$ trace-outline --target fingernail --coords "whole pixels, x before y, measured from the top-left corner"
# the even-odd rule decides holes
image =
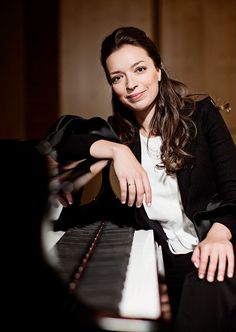
[[[197,268],[199,268],[199,264],[196,262],[194,262],[194,266]]]
[[[147,205],[149,208],[151,206],[151,202],[148,202]]]
[[[203,274],[199,274],[199,278],[202,279],[204,278],[204,275]]]
[[[218,282],[219,281],[223,281],[223,275],[222,277],[221,275],[217,277]]]
[[[226,275],[230,278],[234,277],[233,276],[233,273],[229,273]]]
[[[214,281],[213,280],[213,278],[214,277],[210,276],[206,279],[210,282]]]

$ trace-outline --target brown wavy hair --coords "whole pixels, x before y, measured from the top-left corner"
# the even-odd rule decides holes
[[[106,75],[107,80],[111,85],[109,74],[106,63],[107,58],[115,51],[127,44],[137,46],[143,48],[154,62],[155,66],[161,70],[161,80],[159,83],[159,92],[156,101],[156,105],[154,114],[150,124],[150,134],[160,135],[162,139],[161,154],[161,158],[163,165],[156,165],[160,167],[165,167],[168,174],[172,174],[181,169],[186,162],[193,158],[186,150],[186,146],[190,139],[192,128],[196,133],[196,128],[191,118],[195,108],[195,101],[187,96],[187,87],[183,83],[170,78],[164,68],[160,55],[156,46],[152,40],[148,37],[144,31],[134,27],[122,27],[115,30],[103,40],[101,48],[101,62]],[[112,90],[112,95],[113,115],[109,119],[114,129],[123,143],[131,147],[135,144],[135,139],[139,126],[131,110],[123,105],[118,99]]]

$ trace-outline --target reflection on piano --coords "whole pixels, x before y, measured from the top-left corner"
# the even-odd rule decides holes
[[[101,221],[68,229],[55,244],[49,249],[46,245],[49,233],[55,233],[51,228],[52,193],[49,184],[48,166],[45,157],[39,153],[32,142],[13,140],[1,140],[0,145],[2,154],[1,171],[1,186],[4,197],[2,204],[2,215],[8,217],[1,222],[3,238],[5,258],[2,268],[4,272],[2,287],[2,298],[4,305],[3,318],[12,317],[6,321],[9,330],[17,322],[19,327],[29,329],[50,327],[54,330],[62,328],[67,331],[76,329],[84,332],[111,331],[131,331],[135,332],[168,331],[168,327],[162,319],[159,298],[159,290],[156,269],[156,250],[151,232],[136,232],[130,227],[122,227],[107,221]],[[145,272],[153,276],[154,285],[151,294],[141,287],[150,282],[142,282],[140,272]],[[153,262],[137,263],[143,268],[139,272],[132,267],[136,260],[147,254]],[[139,301],[142,292],[146,299]],[[138,283],[133,282],[132,273]],[[132,290],[128,285],[131,279]],[[128,294],[132,292],[131,301]],[[149,307],[152,301],[154,306]]]

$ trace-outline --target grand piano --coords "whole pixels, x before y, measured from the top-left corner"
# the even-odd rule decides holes
[[[2,287],[3,319],[9,330],[15,326],[26,329],[46,328],[84,331],[118,331],[149,332],[170,331],[169,322],[163,319],[160,297],[163,269],[161,251],[154,241],[152,231],[136,231],[129,225],[118,225],[110,220],[99,219],[87,224],[79,220],[76,226],[68,225],[67,229],[59,230],[54,227],[57,220],[54,213],[61,213],[60,206],[55,206],[57,192],[60,188],[60,183],[52,186],[47,159],[36,147],[36,142],[21,140],[0,140],[2,156],[1,166],[2,202],[2,227],[3,259],[2,272],[3,278]]]

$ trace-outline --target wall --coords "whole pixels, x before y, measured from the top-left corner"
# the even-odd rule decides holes
[[[125,0],[92,0],[88,1],[66,0],[62,0],[61,3],[61,74],[61,91],[60,96],[61,114],[77,114],[86,117],[98,115],[106,118],[111,111],[110,100],[110,90],[107,83],[99,60],[101,43],[104,37],[116,28],[123,25],[132,25],[141,27],[149,33],[152,31],[152,1],[134,0],[127,1]]]
[[[171,76],[184,82],[189,86],[190,92],[210,93],[218,103],[230,102],[233,111],[223,114],[236,143],[236,95],[234,91],[236,83],[236,2],[232,0],[128,0],[57,0],[1,0],[0,5],[0,43],[1,47],[0,64],[1,68],[0,83],[0,138],[28,138],[41,137],[60,114],[77,114],[87,117],[98,115],[106,118],[111,111],[110,100],[110,90],[106,82],[99,60],[100,45],[103,38],[115,28],[121,25],[135,25],[145,30],[157,42],[167,69]]]
[[[24,95],[25,91],[24,72],[25,68],[24,57],[24,19],[22,1],[18,0],[12,1],[2,0],[0,6],[0,43],[1,47],[0,58],[0,66],[1,70],[0,79],[0,113],[1,117],[0,126],[0,138],[10,138],[15,137],[19,138],[24,137],[25,131]]]
[[[0,110],[1,114],[0,129],[0,138],[39,138],[43,136],[50,125],[59,116],[59,99],[58,95],[59,67],[57,62],[59,57],[58,46],[58,17],[59,13],[57,0],[1,0],[0,5],[0,43],[1,47],[0,60],[1,75],[0,76]]]
[[[225,120],[236,142],[236,95],[235,91],[236,81],[236,2],[233,0],[190,0],[186,1],[182,0],[159,0],[159,16],[162,22],[159,22],[161,40],[160,41],[163,59],[170,76],[180,80],[188,85],[190,92],[207,93],[211,95],[218,104],[230,103],[232,111],[229,113],[222,113]]]

